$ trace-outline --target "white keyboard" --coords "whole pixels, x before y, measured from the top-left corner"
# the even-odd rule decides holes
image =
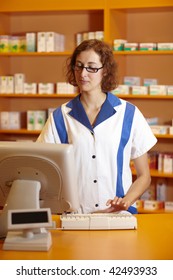
[[[61,228],[67,230],[104,230],[125,229],[137,229],[137,218],[130,213],[126,211],[121,211],[123,212],[109,213],[79,214],[65,214],[61,215],[60,220],[61,218]]]

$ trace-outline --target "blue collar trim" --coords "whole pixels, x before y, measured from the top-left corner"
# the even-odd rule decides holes
[[[97,117],[97,119],[94,125],[94,127],[95,127],[107,119],[112,116],[116,113],[116,110],[113,108],[115,107],[121,104],[121,103],[120,99],[116,96],[110,93],[106,93],[107,96],[105,101],[102,106],[100,111]],[[69,113],[70,117],[71,116],[81,123],[89,129],[93,131],[93,127],[92,127],[86,114],[82,104],[80,100],[80,95],[68,102],[66,106],[69,108],[71,108],[71,110]]]

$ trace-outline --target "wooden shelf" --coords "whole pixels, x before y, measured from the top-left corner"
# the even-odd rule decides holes
[[[150,171],[151,178],[152,177],[167,178],[173,178],[173,173],[168,173],[160,172],[156,170],[153,169],[151,170]],[[134,170],[132,170],[132,174],[135,175],[136,175],[136,171]]]
[[[15,94],[0,94],[0,98],[73,98],[77,95],[75,94],[17,94],[13,93]]]
[[[0,93],[0,98],[73,98],[78,94],[55,94],[57,93],[51,94],[16,94],[14,93],[10,94],[4,93]],[[173,95],[137,95],[127,94],[129,95],[122,94],[118,94],[117,97],[124,99],[147,99],[151,100],[155,99],[168,100],[173,100]]]
[[[138,50],[134,51],[114,51],[114,55],[171,55],[173,54],[173,50],[159,50],[143,51]]]
[[[27,57],[27,56],[31,57],[35,57],[52,56],[67,56],[71,55],[72,52],[70,51],[65,51],[63,52],[15,52],[17,53],[13,52],[2,52],[1,51],[0,56],[5,57]]]
[[[8,130],[2,129],[4,130],[0,130],[0,134],[9,134],[24,135],[39,135],[41,131],[35,130],[20,129],[18,130],[14,129]]]
[[[141,95],[137,94],[139,95],[135,94],[136,95],[130,94],[118,94],[117,96],[123,99],[148,99],[146,100],[150,99],[154,100],[156,99],[167,100],[171,99],[169,100],[173,100],[173,95]]]
[[[68,56],[72,54],[72,51],[64,51],[62,52],[15,52],[2,52],[1,51],[0,56],[7,57],[22,57],[29,56],[33,57],[52,56]],[[165,50],[161,51],[157,50],[153,51],[142,51],[138,50],[136,51],[114,51],[114,55],[116,56],[117,55],[133,55],[131,56],[136,55],[173,55],[173,50]]]
[[[123,1],[119,0],[117,1],[113,0],[109,0],[109,7],[113,9],[132,9],[145,8],[162,7],[168,7],[172,6],[172,1],[170,0],[144,0],[138,1],[134,0],[128,1]]]
[[[156,138],[161,139],[173,139],[173,135],[169,134],[155,134]]]

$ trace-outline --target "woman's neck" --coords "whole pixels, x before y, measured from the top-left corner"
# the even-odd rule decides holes
[[[80,97],[80,100],[82,104],[85,109],[89,109],[93,110],[96,109],[96,110],[101,108],[102,104],[104,103],[106,98],[106,94],[102,92],[97,93],[99,94],[92,94],[86,93],[82,93]]]
[[[89,95],[89,96],[85,94],[81,94],[80,99],[81,102],[87,115],[90,122],[93,127],[95,123],[98,115],[104,102],[105,102],[106,96],[106,94],[101,92],[99,95]]]

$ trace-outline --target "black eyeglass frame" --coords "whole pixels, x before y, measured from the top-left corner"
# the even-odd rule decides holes
[[[73,65],[73,67],[72,67],[74,71],[83,71],[81,70],[86,69],[87,72],[92,73],[96,73],[101,69],[104,67],[105,66],[103,66],[99,68],[88,66],[86,67],[82,65]]]

